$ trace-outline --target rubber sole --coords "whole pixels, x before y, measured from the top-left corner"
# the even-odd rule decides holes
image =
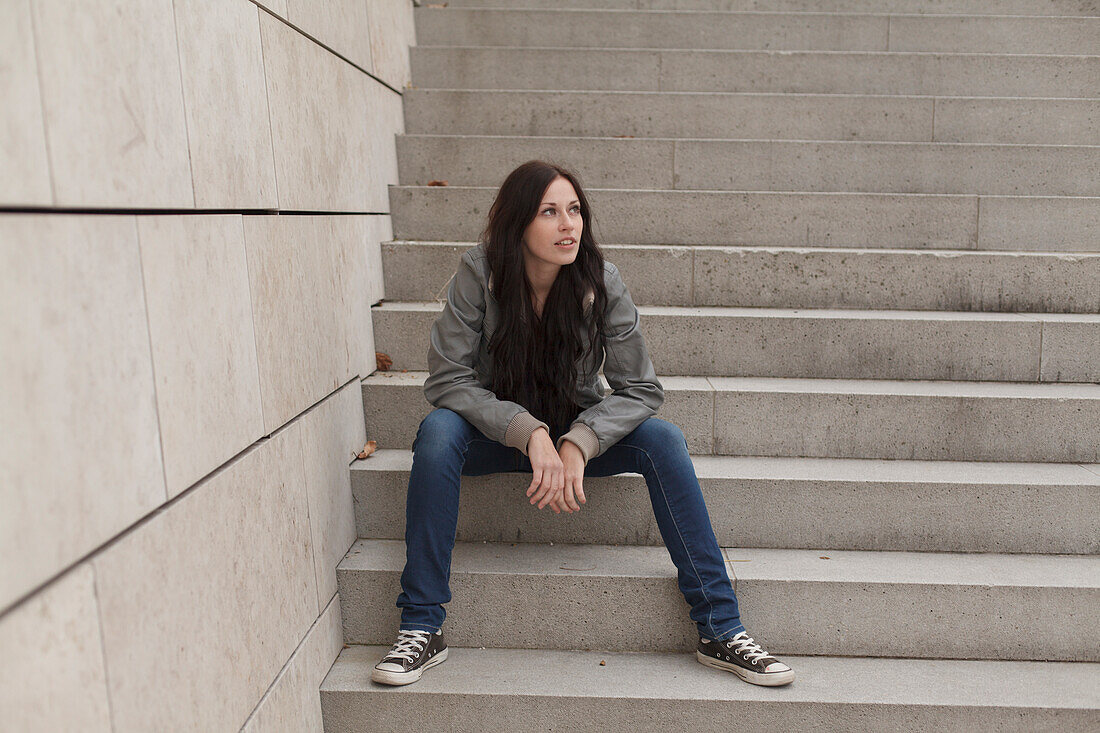
[[[713,658],[697,650],[696,655],[698,661],[706,666],[732,672],[743,680],[752,684],[764,686],[780,686],[788,684],[794,680],[794,670],[766,674],[758,673],[743,668],[738,665]]]
[[[373,668],[371,675],[371,680],[378,683],[390,685],[403,685],[410,684],[419,680],[425,670],[441,663],[447,659],[449,647],[444,649],[420,667],[406,672],[394,672]]]

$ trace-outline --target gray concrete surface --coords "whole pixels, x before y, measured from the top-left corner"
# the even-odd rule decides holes
[[[949,97],[852,95],[794,92],[715,92],[475,91],[431,89],[409,91],[405,101],[408,134],[477,136],[676,139],[676,152],[689,163],[693,152],[704,156],[713,149],[722,154],[722,167],[703,165],[677,171],[676,188],[746,188],[750,190],[828,190],[1082,195],[1095,191],[1097,102],[1093,99],[1034,98],[986,99],[970,95]],[[903,120],[876,120],[877,115],[896,115],[905,112]],[[964,165],[942,165],[943,157]]]
[[[1100,7],[1090,0],[1002,0],[992,5],[984,0],[770,0],[762,4],[761,0],[562,0],[555,5],[564,8],[599,8],[629,10],[689,10],[739,12],[757,11],[763,9],[778,12],[932,13],[937,14],[1041,15],[1100,16]],[[448,7],[540,8],[545,5],[539,0],[449,0]]]
[[[727,546],[790,548],[1022,553],[1100,554],[1100,514],[1092,509],[1100,503],[1100,465],[712,456],[691,457],[718,541]],[[580,512],[566,517],[536,511],[523,500],[531,473],[507,473],[461,479],[458,535],[460,541],[580,543],[662,545],[644,478],[637,474],[584,478],[587,501]],[[409,450],[384,449],[351,465],[351,479],[358,537],[370,539],[404,539],[405,500],[413,456]]]
[[[749,377],[661,377],[666,399],[657,415],[678,425],[686,435],[690,452],[706,454],[811,457],[1100,463],[1100,385],[937,381],[812,379]],[[377,439],[382,448],[410,448],[420,422],[432,408],[422,397],[426,372],[380,372],[362,381],[367,437]]]
[[[743,376],[858,379],[904,379],[1039,382],[1043,363],[1057,382],[1100,382],[1100,315],[1039,314],[934,312],[893,310],[771,309],[707,306],[639,306],[641,326],[657,374],[692,376]],[[394,302],[375,306],[373,313],[376,349],[389,355],[394,369],[427,370],[427,335],[442,309],[436,302]],[[1059,338],[1042,339],[1046,333],[1060,334]]]
[[[793,654],[841,654],[845,656],[1100,661],[1100,649],[1088,641],[1100,635],[1100,621],[1092,611],[1100,600],[1100,557],[1071,556],[840,551],[727,548],[728,572],[735,582],[741,618],[750,633],[772,651]],[[587,649],[627,651],[690,650],[695,644],[695,626],[676,584],[676,572],[665,547],[458,542],[453,553],[445,630],[456,645],[540,649]],[[400,617],[396,602],[406,543],[396,540],[358,540],[337,568],[346,642],[384,645],[395,637]]]
[[[629,245],[600,242],[604,257],[617,265],[636,305],[719,306],[794,308],[847,308],[1100,314],[1100,253],[1007,252],[963,250],[928,250],[680,245]],[[461,254],[477,242],[400,241],[382,244],[386,301],[444,302],[447,285],[459,263]]]
[[[699,665],[690,653],[636,653],[450,648],[448,659],[411,686],[393,688],[369,682],[369,670],[389,647],[352,646],[344,650],[320,688],[327,732],[338,733],[362,730],[365,720],[380,729],[531,730],[567,729],[581,731],[676,729],[723,732],[731,729],[730,717],[754,719],[791,731],[911,731],[915,729],[1028,733],[1042,729],[1090,730],[1100,724],[1100,665],[1083,663],[1050,665],[1028,662],[786,657],[797,678],[787,687],[764,688],[746,684],[724,672]]]
[[[1100,30],[1100,18],[1088,17],[942,15],[847,13],[716,12],[670,13],[621,10],[477,9],[452,8],[439,13],[422,7],[416,11],[417,45],[526,46],[654,48],[759,48],[813,50],[919,51],[996,53],[1010,47],[1017,53],[1072,53],[1095,47]]]
[[[728,191],[631,190],[587,188],[595,219],[593,226],[598,241],[630,244],[836,247],[1063,252],[1100,252],[1100,197],[1024,197],[983,195]],[[389,186],[395,239],[471,241],[479,236],[496,187],[458,186],[451,180],[447,186]],[[508,171],[500,169],[497,185]]]

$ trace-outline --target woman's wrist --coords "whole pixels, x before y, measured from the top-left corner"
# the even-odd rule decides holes
[[[556,448],[560,451],[565,442],[569,442],[577,446],[584,458],[586,464],[599,450],[599,441],[594,431],[586,423],[576,422],[570,430],[558,439]]]

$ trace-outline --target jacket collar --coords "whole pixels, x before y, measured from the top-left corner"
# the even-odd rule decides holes
[[[594,291],[588,287],[584,301],[583,310],[587,311],[594,301]],[[488,289],[491,295],[493,292],[493,278],[491,270],[488,277]]]

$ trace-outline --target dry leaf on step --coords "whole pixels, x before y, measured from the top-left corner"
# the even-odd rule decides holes
[[[362,451],[356,454],[357,459],[364,459],[368,457],[377,450],[377,440],[369,440]]]
[[[448,186],[448,181],[444,180],[432,180],[427,183],[428,186]]]
[[[388,355],[383,352],[376,352],[376,369],[380,371],[388,371],[392,365],[392,360]]]

